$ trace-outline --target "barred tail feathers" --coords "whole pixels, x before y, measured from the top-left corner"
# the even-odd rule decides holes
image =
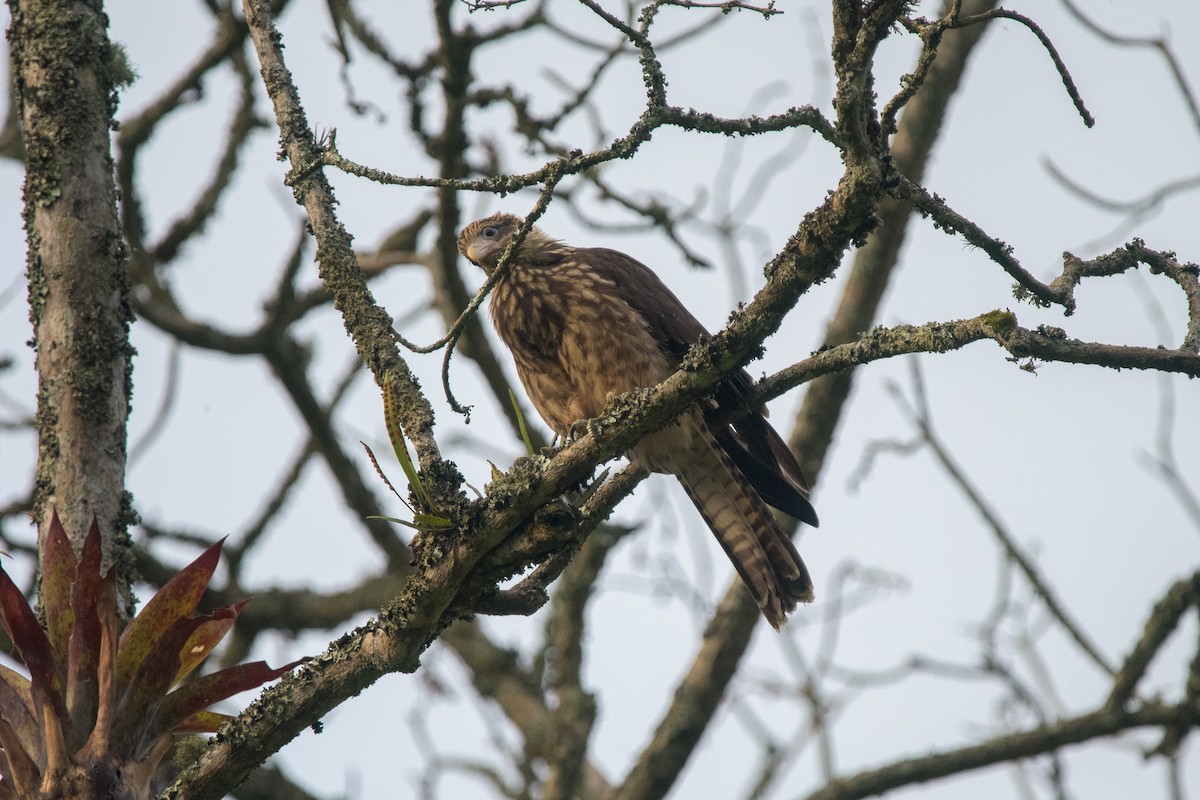
[[[793,543],[777,522],[766,505],[705,425],[700,424],[685,458],[676,462],[676,475],[726,553],[769,623],[778,630],[798,602],[812,602],[813,586],[806,568]]]

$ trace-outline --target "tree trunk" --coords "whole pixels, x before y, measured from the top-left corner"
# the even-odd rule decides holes
[[[44,543],[53,506],[77,550],[95,514],[104,533],[106,562],[128,563],[114,542],[124,542],[133,516],[124,486],[131,369],[129,288],[125,248],[119,233],[109,134],[116,105],[115,87],[126,79],[123,53],[109,45],[102,3],[65,0],[8,0],[13,22],[8,33],[25,146],[24,222],[28,244],[27,263],[30,310],[39,383],[37,422],[39,449],[32,515],[39,529],[39,546]],[[128,580],[121,580],[123,598],[128,601]]]

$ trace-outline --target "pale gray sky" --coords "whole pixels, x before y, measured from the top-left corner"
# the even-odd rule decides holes
[[[1183,379],[1052,363],[1030,375],[986,341],[953,354],[919,359],[939,434],[1111,661],[1133,644],[1155,598],[1200,562],[1200,535],[1143,460],[1154,445],[1164,391],[1176,402],[1175,446],[1185,478],[1200,482],[1200,386]],[[1055,1],[1010,4],[1036,19],[1056,43],[1098,125],[1085,129],[1036,37],[1013,21],[994,25],[976,54],[928,172],[926,186],[1001,240],[1042,280],[1057,274],[1064,249],[1088,258],[1138,236],[1189,261],[1200,261],[1200,205],[1195,191],[1179,194],[1135,222],[1080,202],[1047,175],[1047,162],[1105,198],[1132,200],[1200,170],[1200,136],[1161,58],[1153,50],[1114,47],[1083,31]],[[799,545],[821,592],[848,565],[895,575],[895,589],[878,591],[842,624],[834,661],[849,670],[886,671],[918,653],[971,664],[978,653],[972,627],[992,604],[998,579],[995,541],[927,454],[883,457],[856,491],[848,485],[870,443],[913,435],[886,388],[894,380],[911,396],[907,359],[864,368],[815,498],[823,527],[804,532]],[[835,149],[804,131],[734,142],[663,129],[632,161],[611,165],[606,178],[636,196],[749,214],[758,235],[738,248],[739,269],[700,228],[684,229],[719,268],[699,273],[660,237],[586,230],[562,205],[552,206],[540,225],[574,244],[616,246],[652,266],[712,330],[762,282],[761,266],[835,183],[841,167]],[[657,505],[663,512],[622,548],[591,608],[586,677],[602,704],[592,748],[601,769],[618,778],[639,751],[693,652],[702,617],[653,588],[664,569],[681,571],[710,600],[722,594],[733,572],[674,482],[653,478],[623,508],[622,519],[635,520]],[[129,483],[143,515],[218,536],[246,525],[301,442],[298,420],[259,366],[186,350],[173,426],[130,468]],[[322,736],[306,733],[282,753],[290,773],[324,796],[409,797],[422,763],[409,718],[423,708],[437,753],[469,757],[492,751],[490,724],[512,745],[499,714],[478,707],[452,654],[435,646],[418,676],[390,676],[328,716]],[[880,318],[883,324],[949,320],[1009,306],[1025,326],[1054,325],[1081,339],[1175,347],[1183,336],[1183,297],[1167,280],[1143,273],[1086,283],[1073,318],[1015,302],[1007,275],[977,250],[917,219]],[[671,102],[720,114],[767,113],[810,102],[831,114],[826,3],[780,2],[781,17],[732,14],[713,31],[663,55]],[[202,242],[190,246],[171,278],[188,311],[238,331],[254,325],[302,219],[282,179],[273,122],[249,147],[238,183]],[[311,125],[337,128],[339,148],[349,158],[400,174],[433,173],[410,136],[396,83],[359,51],[350,72],[358,97],[382,109],[387,122],[355,116],[346,106],[324,2],[294,0],[280,26]],[[965,682],[918,679],[862,696],[837,721],[835,765],[841,773],[980,739],[996,729],[997,691]],[[321,468],[310,469],[291,509],[261,546],[251,575],[264,585],[344,586],[378,567]],[[207,180],[233,107],[237,82],[225,71],[206,83],[203,99],[163,128],[141,162],[141,185],[150,231],[162,232]],[[198,3],[112,3],[110,35],[126,45],[141,77],[121,98],[121,116],[142,110],[191,60],[212,26]],[[32,410],[34,385],[24,293],[19,168],[7,160],[0,167],[0,341],[19,367],[0,376],[3,397]],[[800,705],[758,692],[756,682],[789,681],[788,649],[813,657],[822,635],[820,602],[777,635],[762,626],[739,695],[780,738],[798,728]],[[1086,2],[1097,23],[1128,35],[1168,37],[1194,90],[1200,83],[1200,6],[1191,0],[1134,3]],[[409,358],[437,405],[440,434],[468,436],[472,444],[449,451],[473,485],[487,483],[489,458],[504,466],[521,452],[489,402],[479,401],[468,427],[441,401],[437,355]],[[595,57],[532,33],[519,50],[500,48],[478,63],[476,75],[521,84],[547,110],[562,97],[547,68],[576,83],[589,74]],[[1145,766],[1133,740],[1064,755],[1080,797],[1143,797],[1161,794],[1162,765]],[[731,751],[753,761],[757,749],[742,717],[726,710],[709,733],[673,798],[739,797],[753,768],[710,756]],[[334,173],[341,220],[367,248],[430,196],[428,190],[382,187]],[[815,348],[839,295],[840,278],[810,291],[751,371],[757,375],[795,362]],[[1039,643],[1063,715],[1090,709],[1104,696],[1106,681],[1051,627]],[[168,354],[162,334],[139,323],[131,436],[137,441],[160,403]],[[645,97],[636,63],[628,57],[606,73],[596,97],[608,137],[623,133]],[[432,41],[425,5],[410,1],[364,6],[397,53],[413,55]],[[1006,767],[903,793],[924,798],[1008,798],[1018,793]],[[307,324],[317,366],[332,387],[354,354],[329,310]],[[35,450],[31,436],[0,436],[0,503],[28,490]],[[361,380],[341,418],[343,437],[378,442],[384,434],[374,388]],[[425,274],[403,267],[373,289],[392,314],[405,315],[428,297]],[[877,90],[889,97],[915,54],[913,37],[895,36],[881,54]],[[1148,685],[1178,688],[1197,631],[1193,614]],[[614,36],[582,7],[558,2],[551,12],[563,25],[606,44]],[[536,638],[543,619],[488,619],[486,629],[517,647]],[[816,785],[812,749],[782,779],[776,798],[802,797]],[[277,643],[261,655],[276,663],[321,649],[332,633]],[[486,117],[514,171],[540,165],[502,134],[508,116],[498,110]],[[529,210],[533,194],[479,198],[477,212]],[[442,784],[446,798],[493,797],[477,781],[454,778]],[[461,358],[452,374],[459,398],[476,395],[476,370]],[[442,334],[439,319],[427,313],[403,333],[422,343]],[[657,35],[693,24],[704,12],[667,9]],[[795,392],[772,403],[774,424],[785,430],[801,396]],[[587,149],[599,142],[581,120],[562,131],[563,141]],[[1163,341],[1143,297],[1161,304],[1171,333]],[[1189,745],[1186,779],[1200,788],[1200,749]],[[787,150],[799,154],[761,180],[757,168]],[[726,196],[719,180],[735,149],[739,160]],[[429,675],[453,688],[431,704]],[[595,217],[624,224],[629,218],[591,204]],[[505,20],[501,10],[471,19],[482,28]]]

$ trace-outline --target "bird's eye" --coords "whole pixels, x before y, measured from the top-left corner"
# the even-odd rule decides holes
[[[497,228],[489,226],[483,229],[482,234],[484,238],[495,238],[498,234]]]

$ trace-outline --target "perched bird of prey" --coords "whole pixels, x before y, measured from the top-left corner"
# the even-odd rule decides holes
[[[673,374],[691,345],[709,338],[708,332],[651,269],[627,255],[607,248],[571,248],[533,227],[511,258],[507,274],[494,286],[490,311],[496,330],[513,355],[519,375],[535,408],[555,433],[567,438],[577,422],[600,416],[609,398],[633,389],[654,386]],[[815,527],[819,521],[808,499],[808,485],[795,458],[765,418],[765,407],[750,408],[748,398],[753,379],[742,369],[717,384],[712,397],[681,415],[673,425],[644,437],[627,455],[650,471],[676,475],[719,542],[770,624],[778,629],[798,602],[811,602],[813,594],[810,576],[794,545],[776,521],[767,504]],[[459,234],[459,252],[491,275],[522,220],[514,215],[498,214],[471,223]]]

